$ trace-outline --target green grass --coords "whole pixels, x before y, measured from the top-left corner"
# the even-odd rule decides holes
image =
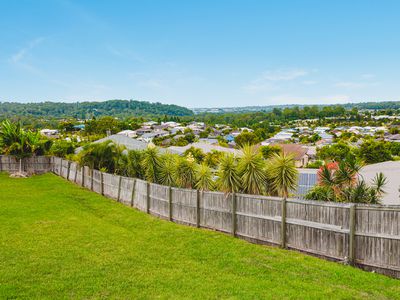
[[[400,298],[400,281],[294,252],[251,244],[220,233],[183,226],[160,220],[85,190],[51,174],[22,179],[10,179],[5,173],[0,175],[0,298],[50,299],[71,298],[120,298],[124,299],[139,298],[143,299],[164,298],[176,299],[183,298],[229,298],[233,299],[288,298],[354,298],[387,299]]]

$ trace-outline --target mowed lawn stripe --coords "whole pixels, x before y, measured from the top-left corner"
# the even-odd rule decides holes
[[[291,251],[251,244],[220,233],[179,225],[158,219],[81,188],[50,173],[25,179],[12,179],[3,173],[0,178],[0,298],[50,299],[75,298],[140,298],[183,299],[228,298],[247,299],[264,298],[352,298],[389,299],[400,298],[400,281]]]

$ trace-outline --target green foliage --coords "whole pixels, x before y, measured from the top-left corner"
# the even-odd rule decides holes
[[[99,143],[92,143],[84,146],[82,151],[76,156],[76,160],[77,160],[80,166],[88,166],[92,169],[103,170],[110,173],[114,173],[122,175],[126,175],[128,173],[126,168],[127,162],[127,157],[124,151],[126,151],[124,147],[116,144],[109,140]]]
[[[270,160],[268,161],[268,165],[267,169],[268,171],[268,175],[271,181],[272,190],[276,191],[279,196],[287,198],[289,196],[289,192],[294,190],[297,188],[298,172],[296,168],[294,159],[292,155],[287,155],[283,153],[278,154],[274,153]]]
[[[203,163],[197,166],[196,175],[196,181],[195,188],[202,191],[209,191],[214,189],[215,185],[214,179],[214,175],[211,168],[207,165]]]
[[[353,158],[356,156],[353,152],[351,147],[346,143],[342,141],[340,141],[337,143],[332,145],[328,145],[317,149],[317,157],[322,160],[333,161],[341,161],[351,158],[349,157]]]
[[[144,152],[139,150],[129,150],[127,157],[128,155],[127,172],[128,176],[141,179],[144,179],[144,169],[141,162],[142,161]]]
[[[196,184],[196,173],[197,165],[193,157],[190,154],[186,157],[180,157],[177,159],[176,168],[176,183],[178,187],[185,188],[194,188]]]
[[[269,145],[267,146],[262,146],[259,148],[261,152],[263,157],[266,159],[270,158],[274,153],[280,153],[281,151],[281,147],[279,146],[273,145]]]
[[[205,157],[205,156],[204,152],[200,149],[192,146],[184,152],[184,156],[188,156],[190,153],[197,163],[202,163]]]
[[[265,161],[260,153],[254,146],[246,145],[241,148],[242,154],[239,160],[238,165],[238,172],[240,175],[242,186],[242,192],[249,194],[264,194],[266,190],[267,174],[266,176],[265,167]]]
[[[251,132],[245,132],[247,131],[243,132],[237,136],[235,137],[235,141],[238,146],[241,147],[245,146],[246,145],[254,145],[260,142],[261,141],[257,135],[255,133]]]
[[[169,154],[164,154],[161,158],[161,162],[159,174],[159,183],[165,185],[170,186],[174,186],[176,185],[177,177],[179,177],[179,174],[177,174],[177,159],[178,159],[176,155],[167,153]]]
[[[237,160],[235,158],[232,154],[224,154],[221,159],[217,172],[217,179],[216,184],[218,189],[226,193],[232,193],[240,191],[242,184],[237,164]]]
[[[0,148],[1,152],[7,155],[11,155],[15,157],[20,160],[24,158],[29,157],[33,155],[42,155],[51,147],[51,142],[44,138],[37,132],[28,131],[23,129],[20,123],[13,123],[8,120],[3,120],[0,125]]]
[[[366,140],[368,141],[365,141],[360,145],[359,152],[360,157],[368,164],[370,164],[387,161],[392,160],[390,145],[389,143],[385,142],[370,140]]]
[[[21,116],[40,117],[77,118],[81,119],[90,118],[94,116],[111,116],[126,117],[134,115],[147,116],[189,116],[194,115],[192,111],[186,108],[175,105],[171,105],[132,100],[108,100],[110,101],[96,102],[66,103],[45,102],[39,103],[26,103],[0,102],[0,116],[8,117],[17,115]]]
[[[62,157],[64,158],[68,156],[69,155],[74,154],[74,151],[76,147],[75,143],[70,141],[62,140],[55,140],[52,144],[52,145],[49,151],[50,154],[58,157]]]
[[[144,151],[141,163],[142,167],[144,170],[145,179],[150,182],[154,183],[158,183],[159,182],[159,178],[161,165],[161,160],[158,148],[154,146],[150,147],[149,147]]]
[[[319,184],[311,189],[306,195],[306,199],[313,200],[340,202],[365,203],[368,204],[379,204],[382,196],[384,193],[384,187],[386,183],[386,179],[382,173],[377,174],[369,187],[363,179],[359,179],[358,173],[361,167],[361,165],[356,161],[347,162],[343,161],[338,164],[334,163],[324,165],[320,170],[318,174],[319,180]]]

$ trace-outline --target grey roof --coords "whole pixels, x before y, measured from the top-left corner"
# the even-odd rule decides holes
[[[115,134],[98,140],[92,143],[100,143],[105,141],[110,140],[116,143],[116,144],[123,145],[129,150],[142,150],[146,149],[148,145],[146,142],[131,138],[124,135]],[[174,153],[173,151],[167,151],[167,149],[159,147],[160,152],[165,153],[165,152],[169,152]],[[80,152],[82,149],[82,147],[80,147],[76,149],[76,153]]]
[[[167,148],[171,150],[171,151],[182,154],[187,150],[192,147],[201,149],[204,153],[208,153],[214,150],[222,152],[236,154],[236,155],[240,154],[240,151],[236,149],[224,147],[207,143],[203,143],[199,142],[195,143],[189,144],[185,146],[171,146]]]
[[[388,161],[380,163],[368,165],[361,169],[360,174],[364,180],[368,183],[370,183],[377,173],[382,172],[385,176],[387,180],[387,183],[384,189],[386,193],[383,196],[382,203],[389,205],[400,205],[400,194],[399,190],[400,186],[400,161]]]

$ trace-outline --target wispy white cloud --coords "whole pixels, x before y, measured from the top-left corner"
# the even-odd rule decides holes
[[[314,85],[318,83],[317,81],[313,80],[306,80],[302,82],[302,84],[307,85]]]
[[[21,62],[29,53],[31,50],[41,43],[44,39],[44,37],[38,37],[31,41],[30,41],[26,47],[22,48],[15,53],[11,56],[11,60],[12,62],[17,64]]]
[[[354,89],[362,89],[379,85],[379,83],[378,82],[362,81],[344,81],[340,82],[336,82],[333,86],[337,88]]]
[[[120,48],[114,47],[116,46],[107,45],[106,48],[109,52],[111,54],[116,57],[129,60],[138,62],[143,63],[145,62],[145,59],[141,56],[135,52],[131,50],[127,50]]]
[[[45,38],[43,37],[38,37],[28,42],[28,44],[24,47],[18,50],[18,51],[11,55],[9,61],[14,65],[24,69],[32,73],[38,74],[42,73],[39,69],[28,62],[27,61],[30,55],[31,55],[31,51],[45,40]]]
[[[286,82],[298,79],[306,76],[310,74],[310,71],[303,69],[279,69],[277,70],[270,70],[266,71],[259,77],[253,80],[248,84],[243,87],[245,91],[246,90],[252,92],[264,91],[268,91],[275,90],[279,88],[279,83]]]

